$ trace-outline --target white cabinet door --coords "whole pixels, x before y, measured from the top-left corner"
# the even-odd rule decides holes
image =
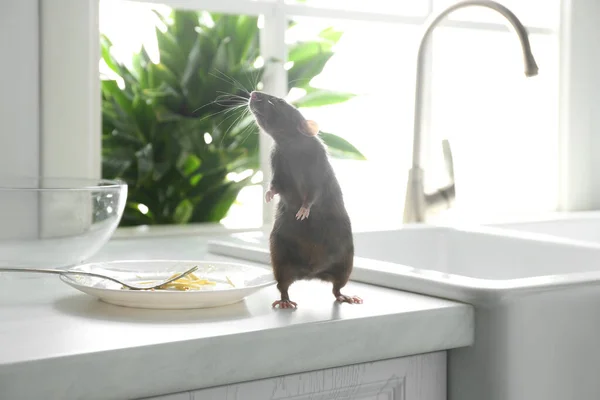
[[[328,369],[272,378],[162,396],[151,398],[157,400],[351,400],[446,400],[446,352],[432,353]]]

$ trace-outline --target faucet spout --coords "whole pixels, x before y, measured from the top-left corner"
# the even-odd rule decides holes
[[[530,49],[528,51],[524,51],[525,65],[525,73],[526,77],[532,77],[537,75],[538,73],[538,67],[536,62]]]
[[[444,205],[450,206],[454,200],[455,195],[454,180],[447,186],[431,194],[424,193],[422,162],[422,115],[424,103],[423,94],[424,80],[423,71],[425,63],[426,49],[429,44],[431,34],[436,26],[450,13],[459,9],[472,6],[479,6],[491,9],[502,15],[509,23],[517,35],[521,45],[524,63],[524,72],[526,77],[531,77],[538,74],[538,66],[532,53],[527,30],[514,13],[504,6],[494,1],[488,0],[464,0],[456,3],[448,7],[429,19],[425,26],[418,49],[414,112],[414,128],[412,162],[412,167],[409,172],[404,213],[404,223],[424,222],[429,210]],[[449,144],[445,143],[447,153],[450,153]]]

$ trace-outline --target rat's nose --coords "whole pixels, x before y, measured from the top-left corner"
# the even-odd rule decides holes
[[[253,100],[258,98],[259,97],[259,93],[255,91],[252,91],[250,94],[250,99],[254,99]]]

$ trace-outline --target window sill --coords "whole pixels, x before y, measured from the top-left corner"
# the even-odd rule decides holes
[[[163,225],[128,227],[118,228],[113,235],[112,239],[131,239],[165,237],[182,236],[211,236],[263,230],[270,230],[270,226],[266,225],[260,226],[250,226],[243,228],[231,228],[219,223],[198,223],[185,225]],[[589,216],[589,213],[577,212],[553,212],[500,214],[492,216],[469,216],[463,211],[449,210],[437,218],[432,219],[429,223],[435,225],[498,225],[547,220],[552,219],[575,218]],[[353,230],[358,232],[363,231],[389,230],[400,229],[403,224],[399,220],[397,224],[391,224],[387,221],[374,222],[370,221],[369,223],[353,224]]]
[[[197,223],[199,224],[177,225],[159,225],[151,226],[147,225],[132,227],[121,227],[116,230],[112,237],[114,239],[129,239],[150,238],[161,237],[184,236],[201,236],[224,235],[233,233],[254,231],[262,229],[261,227],[233,228],[228,228],[222,224],[218,223]]]

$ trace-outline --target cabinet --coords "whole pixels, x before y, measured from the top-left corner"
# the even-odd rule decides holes
[[[361,400],[446,400],[446,352],[436,352],[406,357],[352,365],[227,385],[148,398],[156,400]]]

